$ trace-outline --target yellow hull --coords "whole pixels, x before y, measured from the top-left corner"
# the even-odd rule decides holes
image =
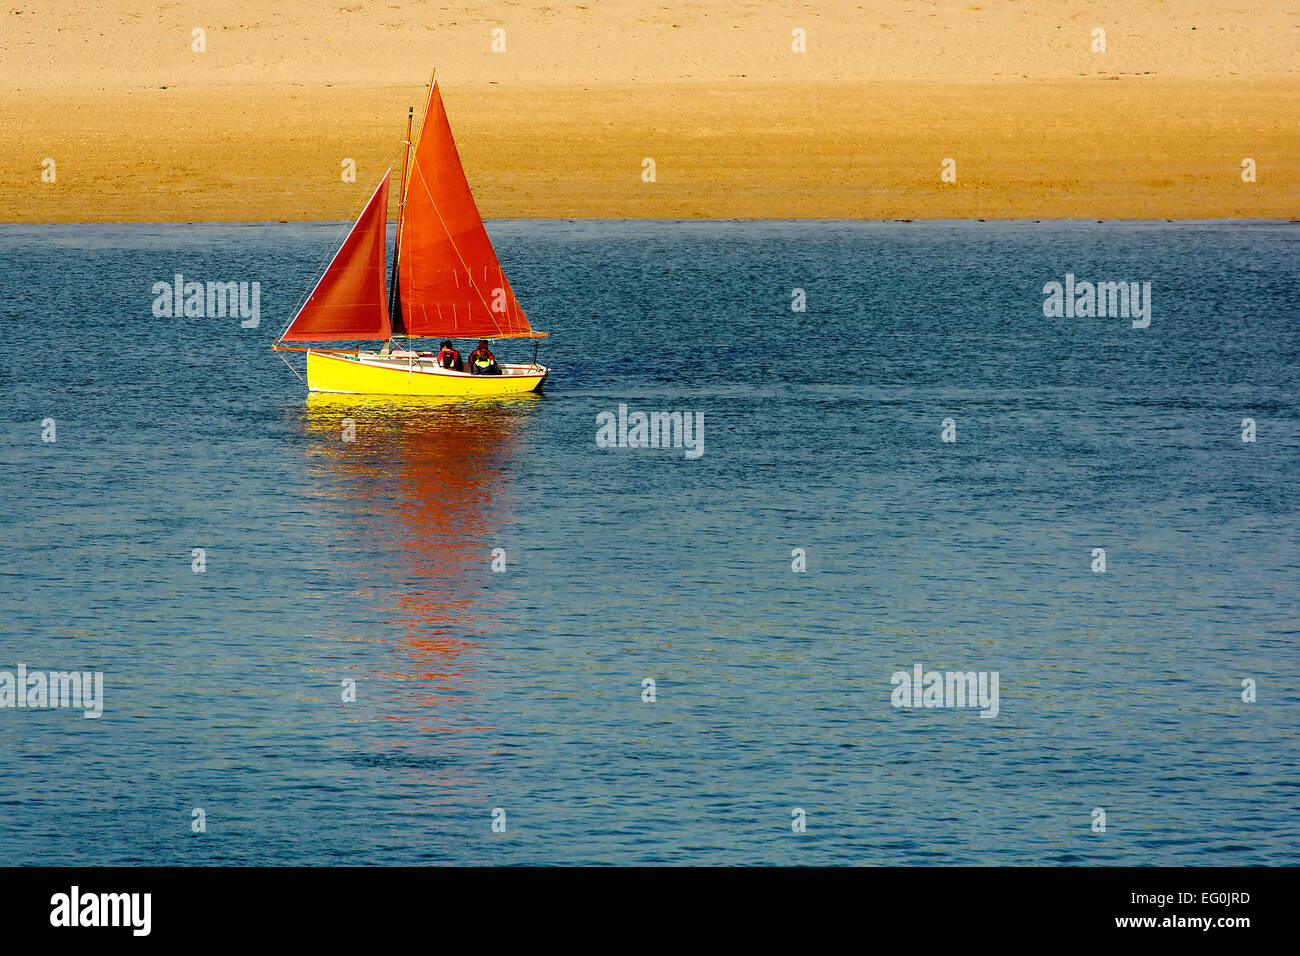
[[[307,352],[307,384],[311,391],[356,394],[455,397],[486,397],[526,393],[539,390],[549,372],[541,366],[501,365],[506,374],[489,376],[450,372],[436,368],[431,362],[396,358],[384,363],[344,352],[329,352],[312,349]]]

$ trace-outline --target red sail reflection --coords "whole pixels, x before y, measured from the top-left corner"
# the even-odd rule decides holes
[[[318,492],[328,497],[329,509],[372,539],[364,551],[369,563],[378,552],[387,563],[381,576],[391,585],[373,597],[380,617],[402,629],[400,644],[414,666],[411,671],[384,674],[385,679],[419,681],[425,689],[404,698],[405,707],[390,715],[394,719],[428,719],[428,708],[454,706],[473,668],[463,659],[471,648],[480,647],[496,602],[491,587],[491,550],[499,545],[509,490],[505,481],[517,452],[520,431],[541,397],[533,395],[483,401],[416,399],[380,396],[352,396],[312,393],[307,401],[307,430],[311,439],[311,458],[320,470]],[[372,566],[364,578],[376,577]]]

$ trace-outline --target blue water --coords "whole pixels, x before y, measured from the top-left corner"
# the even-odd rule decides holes
[[[778,864],[1294,864],[1300,862],[1298,587],[1300,583],[1300,312],[1298,224],[500,222],[489,227],[554,373],[542,398],[443,405],[312,397],[269,346],[339,238],[339,224],[5,227],[0,230],[0,436],[0,669],[102,670],[105,714],[96,721],[71,710],[0,709],[0,862],[11,864],[767,863]],[[260,281],[260,327],[229,318],[154,318],[152,285],[179,272],[199,281]],[[1153,320],[1043,317],[1043,286],[1065,277],[1152,282]],[[891,674],[913,668],[999,672],[1000,710],[892,707]],[[596,447],[597,414],[630,409],[703,413],[705,452]],[[1256,420],[1257,441],[1242,442],[1242,418]],[[524,359],[531,347],[505,344],[498,355]],[[1106,572],[1093,573],[1093,548],[1106,549]]]

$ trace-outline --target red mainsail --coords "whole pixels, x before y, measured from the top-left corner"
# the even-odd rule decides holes
[[[542,335],[532,330],[496,256],[467,183],[435,78],[431,85],[426,111],[408,185],[398,245],[398,275],[402,319],[406,334],[413,337],[498,338]]]
[[[391,335],[390,317],[386,300],[385,255],[389,175],[387,172],[354,226],[297,315],[281,338],[285,341],[387,340]]]

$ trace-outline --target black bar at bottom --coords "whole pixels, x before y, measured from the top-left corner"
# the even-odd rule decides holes
[[[1278,932],[1289,922],[1280,911],[1294,881],[1293,869],[1197,868],[1026,869],[972,868],[713,869],[533,868],[474,869],[248,868],[0,869],[0,915],[7,943],[29,938],[175,943],[250,940],[293,944],[355,942],[400,944],[414,932],[432,942],[453,929],[461,940],[490,944],[512,935],[549,945],[587,938],[607,946],[674,946],[709,938],[772,941],[790,935],[810,941],[846,933],[858,942],[898,941],[913,946],[1100,939],[1185,942],[1195,935],[1221,946],[1258,939],[1259,930]]]

